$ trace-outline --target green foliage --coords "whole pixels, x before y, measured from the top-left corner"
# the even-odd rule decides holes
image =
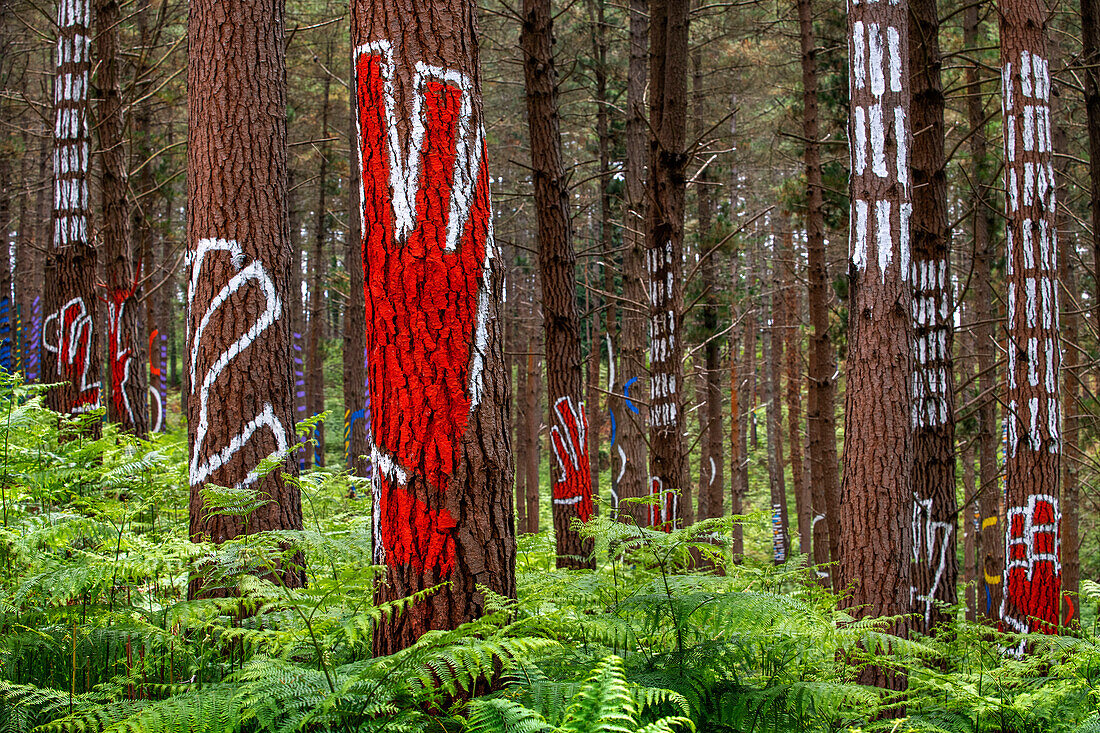
[[[597,571],[553,570],[553,541],[546,535],[519,538],[518,601],[487,595],[487,615],[456,630],[429,632],[409,648],[391,656],[373,656],[372,639],[379,624],[430,598],[438,587],[386,605],[371,602],[379,570],[371,565],[370,504],[347,499],[348,477],[336,470],[312,471],[294,480],[302,491],[307,530],[257,533],[216,545],[191,542],[187,535],[186,450],[182,432],[139,442],[107,430],[102,440],[88,440],[42,407],[39,389],[5,382],[0,390],[2,521],[0,528],[0,733],[50,733],[464,731],[538,732],[657,731],[1021,731],[1100,731],[1100,637],[1089,627],[1073,635],[1030,638],[1033,654],[1017,661],[1002,654],[1014,640],[961,620],[935,638],[900,640],[886,633],[893,619],[853,620],[817,583],[801,557],[779,567],[760,562],[731,563],[727,543],[733,520],[711,520],[666,533],[595,518],[582,529],[596,541]],[[901,697],[855,683],[857,670],[868,663],[906,672],[910,688]],[[257,498],[213,488],[204,497],[212,510],[243,514]],[[303,556],[309,575],[307,588],[288,589],[271,570]],[[187,600],[188,581],[196,575],[232,591],[229,598]],[[1100,601],[1100,585],[1084,581],[1082,606]],[[739,517],[748,534],[759,531],[765,516]]]

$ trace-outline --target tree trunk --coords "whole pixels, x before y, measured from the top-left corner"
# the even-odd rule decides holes
[[[1080,8],[1082,31],[1082,52],[1079,67],[1082,78],[1086,113],[1089,154],[1090,204],[1094,261],[1094,280],[1100,283],[1100,214],[1100,0],[1080,0]],[[1096,318],[1100,319],[1100,298],[1095,307]]]
[[[526,359],[527,392],[525,396],[525,434],[527,442],[525,469],[527,532],[533,534],[540,532],[540,457],[541,443],[540,434],[541,422],[539,418],[542,393],[542,370],[536,353],[536,340],[529,329],[528,334],[528,351]]]
[[[820,578],[827,585],[831,577],[833,590],[840,592],[841,588],[836,572],[823,570],[830,561],[839,562],[840,512],[835,417],[835,354],[830,334],[830,287],[824,235],[823,180],[820,146],[818,92],[817,51],[813,25],[813,0],[798,0],[803,98],[804,165],[806,178],[806,225],[808,264],[808,311],[812,334],[810,338],[807,380],[807,425],[812,509],[813,557]]]
[[[299,490],[282,476],[297,473],[288,449],[294,443],[290,326],[285,305],[291,301],[291,255],[287,214],[286,90],[285,81],[283,2],[261,3],[256,0],[194,0],[188,28],[188,240],[191,266],[188,291],[188,425],[190,452],[190,537],[220,542],[244,533],[303,527]],[[213,515],[204,508],[203,489],[209,484],[253,492],[269,500],[246,516]],[[288,587],[305,584],[305,568],[294,566],[279,571]],[[261,473],[260,463],[276,462],[274,471]],[[204,591],[192,583],[192,594]]]
[[[954,424],[953,322],[954,316],[949,248],[951,236],[948,221],[944,141],[944,104],[939,43],[939,24],[936,0],[910,0],[911,26],[909,50],[912,90],[911,122],[914,133],[911,166],[913,181],[913,215],[911,221],[912,270],[911,274],[913,346],[912,403],[913,452],[912,577],[911,601],[915,628],[925,635],[952,620],[947,608],[956,603],[958,571],[957,550],[958,507],[956,498]]]
[[[648,494],[647,448],[643,429],[647,418],[648,402],[646,388],[646,317],[649,299],[647,293],[645,264],[645,228],[647,203],[645,189],[647,123],[645,117],[645,96],[647,81],[648,41],[648,0],[629,0],[629,50],[626,116],[624,142],[626,156],[624,166],[625,203],[623,237],[623,303],[621,353],[623,409],[618,423],[617,478],[619,499],[640,498]],[[620,519],[631,518],[636,526],[645,526],[649,520],[648,508],[637,503],[628,503],[620,511]]]
[[[348,299],[344,312],[342,365],[343,369],[344,433],[344,452],[345,464],[356,476],[367,478],[371,476],[369,437],[370,405],[367,377],[365,330],[364,269],[361,220],[355,213],[361,210],[359,185],[348,185],[349,232],[345,243],[344,263],[348,276]],[[356,95],[351,95],[349,102],[351,116],[349,120],[348,137],[350,144],[350,171],[359,170],[357,135],[358,109]],[[351,61],[353,76],[355,72],[354,56]]]
[[[378,627],[374,653],[384,656],[406,647],[430,629],[451,629],[483,613],[486,600],[478,585],[513,599],[516,594],[511,455],[507,429],[507,383],[499,315],[503,279],[494,258],[488,167],[482,113],[474,3],[463,0],[395,3],[357,0],[351,5],[358,110],[367,345],[374,486],[375,563],[387,566],[385,582],[376,589],[375,602],[389,602],[447,582],[430,596]]]
[[[568,205],[568,188],[563,161],[558,113],[558,90],[552,50],[553,36],[551,0],[525,0],[520,41],[523,58],[534,189],[538,226],[538,247],[544,311],[546,367],[552,446],[557,465],[552,467],[553,512],[558,566],[594,568],[593,542],[582,539],[571,523],[574,517],[586,522],[594,513],[587,435],[588,431],[586,405],[581,399],[583,387],[579,325],[575,287],[575,256]]]
[[[788,239],[786,235],[782,241],[790,246],[785,247],[779,258],[783,266],[782,296],[785,304],[786,327],[785,332],[786,376],[787,381],[786,390],[789,451],[793,491],[795,496],[800,545],[799,550],[808,560],[812,560],[812,502],[809,483],[806,479],[803,459],[802,432],[802,409],[801,388],[803,383],[802,372],[802,311],[797,282],[798,257],[793,244],[793,236]]]
[[[325,301],[324,294],[326,278],[325,245],[328,233],[327,193],[328,177],[328,144],[322,141],[318,146],[319,162],[317,197],[313,246],[309,258],[311,280],[309,287],[309,313],[307,343],[307,372],[308,412],[311,416],[323,413],[325,409],[324,376],[324,344]],[[307,461],[319,467],[325,465],[325,439],[323,422],[318,422],[311,437],[312,442],[307,448]],[[321,140],[327,139],[331,76],[326,73],[322,85]],[[331,43],[326,48],[325,68],[331,68]]]
[[[526,396],[529,390],[526,365],[528,353],[532,347],[521,317],[514,306],[512,312],[516,315],[510,319],[512,334],[509,344],[514,353],[513,364],[509,368],[515,370],[515,387],[514,396],[511,402],[511,424],[513,431],[514,458],[516,467],[514,483],[515,487],[515,525],[517,534],[527,532],[526,480],[527,476],[526,468],[528,447],[527,422],[524,412]],[[521,279],[517,274],[507,290],[516,298],[519,291],[517,280]]]
[[[1000,25],[1004,120],[1008,296],[1008,360],[1004,594],[1000,619],[1005,630],[1056,632],[1060,613],[1059,512],[1060,426],[1059,376],[1060,360],[1055,186],[1052,159],[1050,80],[1046,35],[1047,8],[1034,0],[1000,0]],[[1014,651],[1023,653],[1023,641]]]
[[[96,0],[98,73],[97,84],[100,96],[97,125],[103,165],[101,238],[103,244],[106,285],[108,360],[110,367],[110,396],[107,416],[125,432],[143,437],[148,431],[149,425],[146,364],[146,339],[142,328],[141,305],[137,297],[143,263],[135,270],[133,262],[128,194],[128,170],[123,139],[124,127],[118,65],[118,30],[120,11],[118,0]]]
[[[853,4],[848,15],[851,100],[850,126],[852,142],[849,351],[846,368],[844,471],[842,494],[840,574],[843,586],[853,590],[843,603],[859,617],[903,615],[909,613],[912,497],[912,435],[910,409],[911,325],[909,278],[909,220],[911,212],[909,173],[908,3],[902,0],[897,3]],[[868,665],[860,674],[860,682],[895,689],[905,688],[905,674]],[[905,636],[907,621],[895,622],[893,632]]]
[[[5,151],[0,160],[0,252],[3,256],[3,261],[0,265],[0,367],[6,374],[15,371],[14,358],[14,338],[15,310],[13,306],[12,293],[13,281],[10,260],[11,247],[10,234],[13,222],[13,208],[11,204],[12,177],[11,160]]]
[[[55,81],[54,205],[52,223],[53,236],[46,263],[45,318],[43,325],[43,379],[66,383],[48,392],[47,403],[51,409],[64,414],[82,413],[100,406],[100,367],[95,294],[96,253],[88,235],[88,85],[90,68],[89,45],[91,7],[89,0],[73,0],[59,5],[59,31],[57,69]]]
[[[782,294],[779,272],[781,254],[777,253],[771,264],[771,297],[772,313],[771,324],[765,344],[767,369],[766,389],[767,393],[766,419],[769,483],[771,496],[773,561],[777,564],[785,563],[789,557],[790,547],[789,519],[784,470],[783,441],[782,437],[781,366],[783,358],[783,339],[787,326],[786,306]],[[789,227],[782,225],[787,231],[778,234],[781,239],[790,237]]]
[[[977,544],[984,591],[979,594],[978,604],[983,618],[991,622],[999,617],[1003,589],[1002,578],[1004,536],[999,523],[999,505],[995,392],[998,386],[995,354],[997,346],[994,331],[994,300],[992,288],[992,260],[993,205],[987,171],[989,167],[984,108],[979,64],[967,64],[966,74],[970,159],[970,177],[974,184],[972,188],[972,234],[974,241],[974,260],[973,267],[975,323],[974,333],[980,397],[978,404],[979,479],[977,491],[980,516],[980,533]],[[977,5],[966,8],[964,16],[964,46],[976,49],[981,41],[979,31],[979,11]]]

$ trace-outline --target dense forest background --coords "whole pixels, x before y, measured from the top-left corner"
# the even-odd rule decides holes
[[[87,360],[102,366],[103,429],[95,410],[57,420],[45,370],[56,212],[61,89],[55,82],[62,45],[57,7],[36,2],[0,0],[0,220],[9,266],[0,266],[0,347],[4,448],[0,577],[0,731],[49,730],[664,730],[1098,730],[1097,543],[1100,245],[1094,217],[1086,94],[1099,62],[1083,58],[1081,6],[1059,1],[1045,7],[1057,214],[1061,432],[1054,516],[1030,506],[1026,531],[1054,536],[1051,564],[1060,568],[1055,611],[1024,627],[1007,624],[1001,600],[1018,538],[1004,495],[1010,416],[1012,278],[1006,216],[1001,12],[993,2],[946,2],[914,5],[909,34],[938,33],[940,86],[913,93],[909,117],[918,140],[922,108],[942,102],[947,266],[940,283],[955,335],[947,341],[953,447],[947,458],[952,510],[937,517],[920,496],[900,513],[915,571],[905,608],[854,601],[841,573],[846,542],[871,548],[882,525],[842,494],[850,326],[857,266],[850,260],[850,28],[843,4],[693,1],[685,69],[683,252],[677,263],[681,434],[650,433],[659,400],[652,297],[642,282],[660,268],[641,256],[645,228],[632,186],[648,164],[633,143],[651,133],[654,79],[645,80],[648,3],[577,0],[553,4],[552,67],[572,265],[584,419],[578,447],[590,469],[596,510],[582,527],[555,510],[568,415],[548,397],[564,363],[544,341],[561,312],[544,298],[532,68],[545,68],[529,6],[486,0],[476,10],[481,102],[492,201],[509,442],[513,458],[517,582],[501,595],[478,585],[478,619],[387,647],[379,630],[439,589],[417,586],[413,600],[373,596],[379,555],[371,537],[373,464],[367,439],[372,403],[363,358],[363,285],[354,26],[347,3],[287,1],[285,12],[286,198],[291,250],[290,322],[300,474],[285,479],[303,499],[298,527],[265,524],[240,486],[189,494],[187,421],[190,373],[188,199],[188,3],[176,0],[95,1],[88,109],[88,240],[98,250]],[[132,321],[135,394],[117,385],[122,301]],[[225,543],[191,542],[198,510],[238,528]],[[808,180],[807,89],[814,86],[820,188]],[[670,446],[684,465],[679,487],[658,469]],[[823,261],[811,252],[815,226],[824,244]],[[301,581],[283,570],[305,559]],[[198,592],[200,573],[221,592]]]

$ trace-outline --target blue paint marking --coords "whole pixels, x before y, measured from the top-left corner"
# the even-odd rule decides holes
[[[632,385],[634,385],[638,380],[637,376],[629,380],[624,387],[624,396],[627,407],[635,414],[641,414],[630,398],[629,391]]]
[[[616,422],[615,415],[613,411],[609,411],[611,430],[610,443],[613,447],[616,441]]]

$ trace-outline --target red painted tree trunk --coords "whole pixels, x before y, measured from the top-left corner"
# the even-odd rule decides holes
[[[485,601],[478,584],[508,597],[516,594],[510,448],[507,435],[507,385],[498,312],[502,285],[494,258],[488,166],[482,116],[474,4],[465,0],[433,0],[429,2],[358,0],[351,5],[362,200],[362,233],[374,489],[375,561],[387,567],[385,582],[376,590],[376,602],[398,599],[445,582],[450,584],[377,629],[375,653],[388,654],[408,646],[429,629],[452,628],[482,613]]]
[[[1036,0],[1002,0],[1000,19],[1007,217],[1006,230],[1008,288],[1008,360],[1004,594],[1000,617],[1005,630],[1056,632],[1061,599],[1059,476],[1061,450],[1059,384],[1060,357],[1056,220],[1050,97],[1051,86],[1046,34],[1047,7]],[[1024,652],[1023,642],[1015,651]]]

